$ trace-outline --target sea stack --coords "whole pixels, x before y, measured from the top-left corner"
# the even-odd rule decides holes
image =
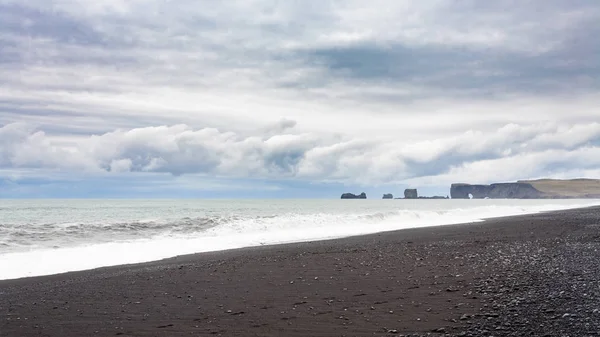
[[[393,195],[394,194],[384,194],[382,198],[383,199],[392,199],[394,198]]]
[[[367,199],[366,193],[362,192],[361,194],[357,195],[350,193],[346,193],[342,194],[341,199]]]
[[[405,199],[416,199],[418,198],[418,194],[417,189],[405,189],[404,194]]]

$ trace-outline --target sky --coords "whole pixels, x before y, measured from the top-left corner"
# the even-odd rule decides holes
[[[418,188],[421,194],[447,194],[453,182],[484,183],[540,178],[600,178],[600,2],[596,0],[433,0],[413,1],[391,0],[287,0],[176,1],[162,0],[27,0],[0,0],[0,197],[7,198],[338,198],[342,192],[365,192],[376,199],[389,192],[400,196],[404,188]]]

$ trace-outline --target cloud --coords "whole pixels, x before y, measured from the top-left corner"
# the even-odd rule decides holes
[[[289,119],[285,118],[281,118],[278,122],[274,123],[271,124],[262,129],[262,134],[266,136],[267,135],[275,135],[280,134],[287,130],[293,129],[297,124],[298,123],[294,120]]]
[[[95,3],[86,0],[28,1],[0,0],[0,166],[7,170],[55,170],[96,174],[169,174],[176,178],[196,174],[226,177],[371,184],[406,182],[436,184],[469,176],[485,182],[514,176],[512,166],[531,176],[590,174],[597,168],[577,158],[598,146],[598,110],[600,103],[600,5],[594,0],[533,0],[517,5],[507,0],[488,2],[437,0],[419,2],[390,0],[360,1],[323,1],[281,2],[266,0],[221,2],[112,0]],[[570,160],[550,161],[553,154]],[[523,169],[518,163],[532,163]]]
[[[278,134],[266,136],[258,135],[247,136],[211,128],[193,129],[185,125],[150,127],[116,131],[88,137],[71,144],[57,144],[43,132],[21,124],[11,124],[0,128],[0,166],[7,168],[69,170],[102,174],[127,172],[168,173],[173,175],[200,174],[230,178],[289,179],[360,184],[421,183],[439,185],[455,181],[474,180],[482,182],[533,177],[576,169],[600,169],[600,161],[592,158],[600,158],[600,124],[563,125],[547,124],[525,125],[510,124],[488,133],[468,131],[458,136],[408,143],[393,141],[383,143],[357,138],[352,139],[324,138],[308,133],[294,133],[283,130]]]
[[[459,182],[484,183],[544,178],[549,176],[559,178],[596,177],[599,172],[600,160],[596,159],[600,154],[600,146],[578,148],[572,151],[554,149],[540,152],[522,153],[510,156],[485,160],[464,163],[450,168],[447,172],[434,176],[425,176],[407,180],[406,182],[413,185],[434,185],[449,184]]]
[[[237,2],[199,7],[195,2],[181,1],[175,6],[160,1],[138,2],[109,1],[102,5],[93,5],[86,1],[32,2],[25,4],[4,0],[3,13],[10,18],[3,27],[5,42],[11,42],[10,54],[25,74],[12,83],[13,87],[65,87],[71,90],[115,94],[129,91],[149,95],[145,90],[169,88],[181,93],[198,89],[217,91],[236,88],[244,90],[246,95],[267,94],[266,89],[286,89],[295,94],[368,82],[371,88],[379,86],[383,91],[391,85],[403,87],[405,93],[396,99],[418,100],[443,97],[471,96],[485,97],[521,93],[536,95],[546,92],[567,91],[574,94],[598,89],[598,61],[594,56],[600,47],[596,22],[600,15],[598,3],[578,1],[566,5],[563,1],[532,1],[522,6],[515,6],[509,1],[499,1],[492,5],[446,1],[433,1],[417,4],[404,1],[377,1],[367,6],[357,0],[338,3],[326,1],[309,1],[310,5],[262,0],[248,4]],[[363,99],[359,92],[354,98]]]
[[[0,130],[0,167],[17,168],[43,168],[52,169],[56,168],[81,169],[93,168],[93,163],[88,161],[85,157],[79,155],[76,149],[65,147],[56,146],[52,144],[43,131],[36,131],[30,126],[20,123],[5,125]]]

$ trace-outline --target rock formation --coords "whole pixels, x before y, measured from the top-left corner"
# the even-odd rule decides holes
[[[452,199],[467,199],[471,198],[478,199],[544,199],[595,198],[600,199],[600,180],[596,179],[575,179],[569,180],[547,179],[541,179],[539,180],[521,180],[516,182],[506,183],[496,183],[487,185],[458,183],[452,184],[450,194]],[[404,199],[448,199],[448,197],[438,196],[433,196],[429,197],[425,196],[419,197],[417,189],[405,189],[404,194]],[[340,197],[343,199],[368,199],[364,192],[360,194],[345,193]],[[383,199],[394,199],[393,193],[383,194]]]
[[[546,198],[548,196],[538,190],[528,183],[516,182],[518,183],[499,183],[488,185],[473,185],[460,183],[451,185],[451,197],[454,199],[468,199],[472,197],[474,199],[482,199],[486,198],[495,199],[525,199]]]
[[[345,193],[341,195],[341,199],[367,199],[366,193],[362,192],[361,194],[357,195],[350,193]]]
[[[417,189],[405,189],[404,194],[405,199],[416,199],[418,198],[418,194]]]

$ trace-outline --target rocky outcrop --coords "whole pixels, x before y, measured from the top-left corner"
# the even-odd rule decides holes
[[[361,194],[357,195],[350,193],[345,193],[341,195],[341,199],[367,199],[366,193],[362,192]]]
[[[418,194],[417,189],[405,189],[404,194],[405,199],[416,199],[418,198]]]
[[[538,190],[528,183],[516,182],[518,183],[499,183],[487,185],[474,185],[458,183],[451,185],[451,197],[454,199],[468,199],[472,197],[474,199],[483,199],[487,198],[494,199],[525,199],[546,198],[551,197]]]
[[[394,198],[393,195],[394,194],[384,194],[382,198],[383,199],[392,199]]]

